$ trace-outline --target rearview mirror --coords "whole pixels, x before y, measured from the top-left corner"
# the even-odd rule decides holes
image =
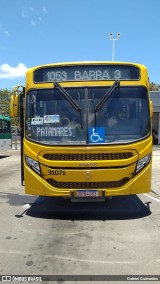
[[[10,105],[10,116],[13,117],[18,117],[19,115],[19,110],[20,96],[25,92],[25,88],[23,86],[19,85],[18,85],[14,87],[13,90],[13,95],[11,96]]]
[[[15,94],[14,93],[11,97],[10,104],[10,116],[13,117],[18,117],[19,113],[19,96]]]

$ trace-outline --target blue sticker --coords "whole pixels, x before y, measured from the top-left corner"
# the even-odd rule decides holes
[[[60,121],[60,115],[44,115],[44,123],[59,123]]]
[[[89,143],[104,143],[105,141],[105,128],[103,127],[99,127],[95,128],[89,127]]]

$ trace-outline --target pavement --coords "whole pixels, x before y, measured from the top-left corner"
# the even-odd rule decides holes
[[[159,198],[160,196],[160,145],[153,145],[153,153],[152,157],[153,161],[152,166],[152,184],[151,188],[152,192],[156,194]]]

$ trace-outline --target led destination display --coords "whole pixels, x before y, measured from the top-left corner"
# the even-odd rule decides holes
[[[93,81],[116,80],[139,80],[140,78],[140,73],[139,68],[136,67],[131,65],[122,65],[119,64],[115,65],[91,65],[63,66],[59,66],[43,67],[36,70],[35,69],[34,76],[34,83],[52,82],[75,81]]]

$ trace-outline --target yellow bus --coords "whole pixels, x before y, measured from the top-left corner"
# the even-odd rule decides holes
[[[113,196],[136,194],[149,192],[151,188],[152,138],[151,124],[152,112],[152,105],[149,94],[148,72],[144,65],[122,62],[69,62],[44,65],[32,68],[27,71],[25,88],[17,85],[11,99],[11,116],[17,116],[20,108],[22,136],[21,158],[22,164],[22,181],[25,185],[25,192],[32,195],[70,198],[74,200],[105,200],[106,197]]]

